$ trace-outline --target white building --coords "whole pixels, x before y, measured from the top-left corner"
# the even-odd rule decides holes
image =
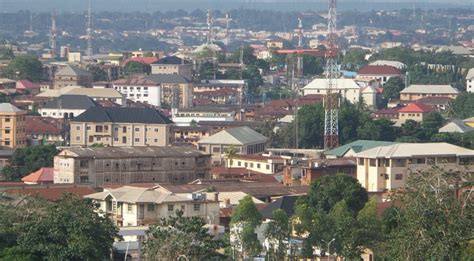
[[[382,192],[402,188],[404,187],[410,173],[429,169],[435,166],[448,171],[459,171],[474,172],[474,150],[472,150],[446,143],[399,143],[391,145],[377,147],[355,154],[354,157],[357,158],[357,179],[368,192]]]
[[[258,172],[265,174],[275,174],[283,171],[283,167],[285,163],[285,158],[284,160],[282,157],[274,156],[250,155],[238,155],[232,159],[232,164],[229,158],[226,159],[226,167],[228,168],[232,167],[233,168],[246,168],[246,169]]]
[[[39,108],[38,109],[38,113],[43,117],[49,117],[58,119],[65,118],[72,118],[76,117],[84,112],[88,109],[92,107],[96,107],[95,103],[90,97],[83,95],[62,95],[49,101]]]
[[[234,121],[235,117],[235,111],[231,109],[221,108],[206,107],[202,108],[196,107],[197,108],[181,109],[172,109],[172,120],[176,126],[190,126],[192,122],[197,123],[201,121],[220,121],[218,122],[227,121]]]
[[[470,93],[474,93],[474,68],[470,68],[466,77],[466,91]]]
[[[150,104],[154,106],[161,106],[161,88],[160,84],[154,81],[148,80],[144,78],[135,79],[121,79],[113,82],[112,84],[114,89],[125,95],[129,99],[135,102],[138,102]]]
[[[86,88],[78,86],[69,86],[59,89],[55,89],[47,90],[36,95],[36,97],[43,98],[48,98],[53,99],[58,97],[62,95],[84,95],[89,97],[95,101],[110,101],[115,103],[119,105],[125,106],[126,102],[124,95],[117,91],[113,89],[109,88]]]
[[[341,94],[342,97],[346,99],[352,103],[358,103],[360,98],[361,92],[361,86],[358,85],[356,81],[352,79],[347,79],[341,78],[336,80],[336,86],[333,87],[333,92]],[[312,81],[303,88],[303,95],[316,94],[327,95],[328,91],[328,80],[323,78],[317,78]]]

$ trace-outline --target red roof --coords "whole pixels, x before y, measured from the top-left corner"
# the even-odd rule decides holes
[[[74,185],[68,186],[54,187],[52,184],[51,186],[41,187],[26,187],[15,189],[6,190],[5,193],[17,194],[31,196],[37,196],[44,199],[51,201],[57,201],[62,198],[65,193],[71,193],[81,197],[92,194],[97,192],[96,190],[90,187],[78,187]]]
[[[54,181],[54,168],[42,168],[22,178],[21,180],[26,183],[26,182],[37,183],[53,183]]]
[[[420,113],[424,113],[433,111],[433,107],[432,106],[419,103],[412,103],[407,106],[399,110],[399,112],[409,112]]]
[[[365,66],[359,70],[358,75],[401,75],[401,74],[400,70],[392,66],[384,65],[367,65]]]
[[[16,82],[16,89],[38,89],[42,88],[39,86],[41,85],[35,84],[27,80],[21,80]]]
[[[25,130],[27,134],[53,134],[57,135],[61,133],[62,130],[60,121],[57,119],[47,117],[33,116],[26,116],[26,119]]]
[[[157,57],[133,57],[135,58],[130,58],[123,62],[125,63],[122,64],[126,65],[129,62],[137,62],[145,64],[149,64],[149,65],[159,60],[158,59]]]

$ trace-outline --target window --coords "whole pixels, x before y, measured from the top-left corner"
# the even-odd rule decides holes
[[[88,168],[89,166],[89,161],[87,160],[80,160],[80,168]]]
[[[10,122],[10,118],[5,118],[5,122]]]
[[[76,141],[80,141],[80,136],[76,136]]]
[[[79,131],[80,130],[80,126],[76,126],[76,130]]]
[[[137,132],[141,130],[139,128],[135,128],[136,133]]]
[[[240,168],[241,165],[241,161],[238,161],[237,164]]]
[[[154,131],[157,132],[158,132],[158,128],[155,128]]]
[[[123,144],[127,143],[127,137],[123,136],[122,139],[122,143],[125,143]]]
[[[136,141],[134,142],[139,142],[141,140],[138,138],[133,139]]]
[[[127,204],[127,210],[128,212],[132,212],[133,208],[133,205],[131,204]]]
[[[158,139],[155,138],[154,141],[155,143],[158,142]]]
[[[358,165],[363,166],[364,164],[364,159],[363,158],[359,158],[358,161]]]
[[[95,128],[95,131],[98,132],[103,132],[103,126],[99,125],[98,124]]]
[[[410,158],[408,161],[409,164],[425,164],[425,158]]]
[[[10,130],[8,129],[6,129],[5,132],[5,134],[10,134]]]
[[[270,168],[270,164],[266,164],[266,169],[269,170]]]
[[[376,160],[374,159],[370,159],[369,161],[369,165],[373,167],[377,166],[376,165]]]
[[[89,181],[89,177],[87,176],[80,176],[80,183],[88,183]]]
[[[127,127],[123,127],[122,130],[123,133],[126,133],[127,131]]]
[[[219,153],[220,152],[220,148],[218,147],[213,147],[213,152],[215,153]]]
[[[253,168],[254,166],[254,164],[252,163],[250,163],[250,168]]]
[[[155,210],[155,205],[153,204],[148,204],[147,207],[147,211],[150,212],[154,212]]]
[[[194,204],[193,208],[195,212],[196,211],[200,211],[200,208],[201,204]]]
[[[184,211],[185,209],[185,205],[181,205],[181,210]]]
[[[86,129],[87,130],[91,130],[91,126],[87,126]]]
[[[7,146],[10,145],[10,141],[5,141],[5,145]]]
[[[168,210],[168,211],[172,212],[170,211],[174,211],[174,205],[169,205],[167,206]]]
[[[395,180],[402,180],[403,178],[403,174],[396,174],[395,176]]]
[[[261,164],[259,163],[257,163],[257,168],[259,168],[260,170]]]

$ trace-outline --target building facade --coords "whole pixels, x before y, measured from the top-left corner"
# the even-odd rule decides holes
[[[19,109],[13,105],[9,103],[0,103],[0,146],[3,146],[11,148],[22,148],[27,146],[26,137],[26,133],[25,129],[26,121],[25,115],[26,117],[27,112]]]
[[[54,183],[86,183],[98,186],[117,184],[146,183],[157,183],[184,184],[199,179],[206,179],[210,177],[210,156],[207,154],[188,147],[172,147],[108,147],[84,148],[72,147],[65,149],[54,158]]]
[[[448,171],[463,171],[470,173],[474,173],[474,150],[471,150],[446,143],[399,143],[397,144],[378,147],[355,154],[357,161],[357,179],[368,192],[383,192],[403,188],[410,173],[427,170],[435,166]]]
[[[69,86],[74,86],[91,87],[93,79],[92,74],[86,70],[75,66],[68,66],[60,69],[55,73],[54,78],[54,89],[58,89]]]
[[[187,61],[175,56],[169,56],[160,59],[157,61],[151,64],[151,74],[171,74],[180,75],[184,77],[189,80],[193,79],[192,78],[192,65]]]
[[[183,211],[183,217],[199,217],[211,224],[219,224],[219,208],[218,193],[207,193],[203,192],[175,194],[159,186],[148,188],[128,186],[124,186],[116,189],[107,189],[103,192],[95,193],[84,197],[91,199],[100,204],[99,209],[108,214],[118,227],[143,226],[155,224],[161,219],[175,216],[177,210]]]
[[[70,123],[70,146],[82,146],[86,147],[96,144],[100,144],[117,147],[124,146],[167,146],[173,142],[173,135],[171,130],[172,122],[165,116],[155,109],[148,108],[108,107],[110,108],[96,107],[92,107],[79,116],[73,119]]]
[[[459,95],[459,91],[455,88],[450,85],[411,85],[400,92],[400,102],[412,102],[427,97],[445,97],[455,99]]]

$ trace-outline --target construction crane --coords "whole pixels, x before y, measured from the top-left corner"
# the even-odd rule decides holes
[[[92,16],[91,18],[92,13],[91,0],[89,0],[88,5],[87,24],[86,32],[87,34],[87,56],[89,56],[89,58],[93,55],[92,40]]]
[[[338,50],[336,26],[337,18],[336,10],[337,0],[329,0],[328,21],[328,28],[327,41],[328,47],[325,54],[326,62],[327,91],[324,102],[325,113],[324,134],[324,149],[328,150],[338,146],[338,120],[339,98],[337,91],[337,79],[339,76],[339,71],[337,63],[337,54]]]

